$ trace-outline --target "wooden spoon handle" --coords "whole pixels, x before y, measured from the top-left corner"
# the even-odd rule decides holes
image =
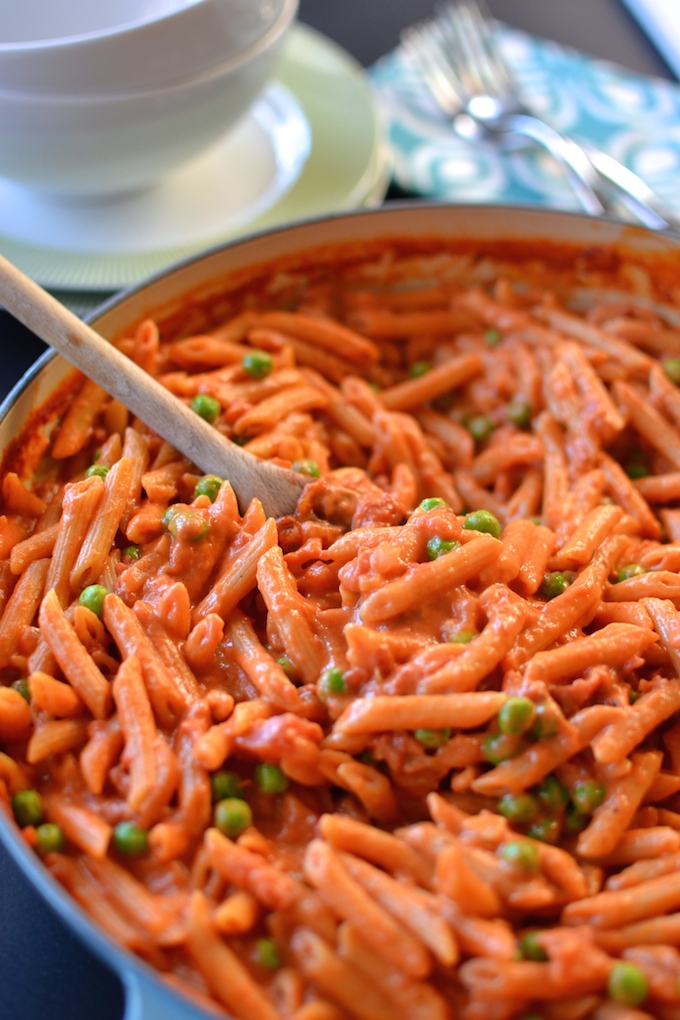
[[[230,481],[243,510],[254,496],[260,499],[267,514],[276,517],[293,512],[301,491],[308,479],[296,473],[255,457],[227,439],[79,318],[0,255],[0,301],[6,309],[40,338],[63,354],[67,360],[96,382],[205,473],[213,473]]]

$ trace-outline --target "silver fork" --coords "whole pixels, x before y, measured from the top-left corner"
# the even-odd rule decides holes
[[[680,229],[680,219],[672,213],[642,179],[608,154],[564,136],[534,114],[522,100],[513,73],[502,57],[494,40],[492,18],[479,0],[462,0],[439,7],[434,18],[411,27],[402,33],[402,43],[442,111],[447,114],[456,133],[467,140],[491,139],[514,147],[520,137],[547,150],[564,170],[583,209],[593,215],[600,215],[620,203],[643,224],[654,229]]]

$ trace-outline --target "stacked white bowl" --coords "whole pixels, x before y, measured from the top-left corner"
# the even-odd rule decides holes
[[[0,23],[0,176],[24,186],[60,196],[114,195],[151,186],[219,141],[248,110],[273,74],[286,36],[297,15],[298,0],[106,0],[101,4],[88,0],[23,0],[4,11]]]

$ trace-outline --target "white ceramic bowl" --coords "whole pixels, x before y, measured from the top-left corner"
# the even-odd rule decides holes
[[[111,90],[148,89],[216,70],[258,44],[281,20],[283,12],[291,10],[289,0],[108,0],[104,3],[94,3],[90,0],[66,0],[49,6],[44,0],[25,0],[10,7],[0,26],[0,88],[33,92],[91,93]]]
[[[59,4],[50,3],[45,0],[24,0],[19,4],[6,5],[0,27],[0,43],[30,44],[37,40],[50,41],[65,37],[101,32],[131,23],[154,19],[185,6],[196,0],[109,0],[104,4],[94,4],[89,0],[60,0]]]
[[[158,88],[84,94],[24,92],[0,88],[0,176],[31,188],[61,196],[85,197],[120,194],[153,185],[173,170],[195,158],[220,139],[237,122],[255,100],[275,70],[281,48],[296,13],[298,0],[285,0],[277,18],[262,38],[232,59],[207,72]]]

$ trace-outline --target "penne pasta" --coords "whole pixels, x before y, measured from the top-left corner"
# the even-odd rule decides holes
[[[680,422],[678,287],[670,275],[602,253],[460,243],[454,247],[386,238],[328,262],[282,263],[142,319],[112,341],[224,438],[307,479],[294,512],[273,520],[256,497],[241,507],[229,480],[202,472],[95,385],[74,374],[60,391],[58,417],[39,411],[5,453],[0,483],[0,802],[46,867],[111,936],[150,963],[201,1010],[242,1020],[642,1020],[680,1012]],[[622,1000],[621,975],[633,982],[635,1003]]]

